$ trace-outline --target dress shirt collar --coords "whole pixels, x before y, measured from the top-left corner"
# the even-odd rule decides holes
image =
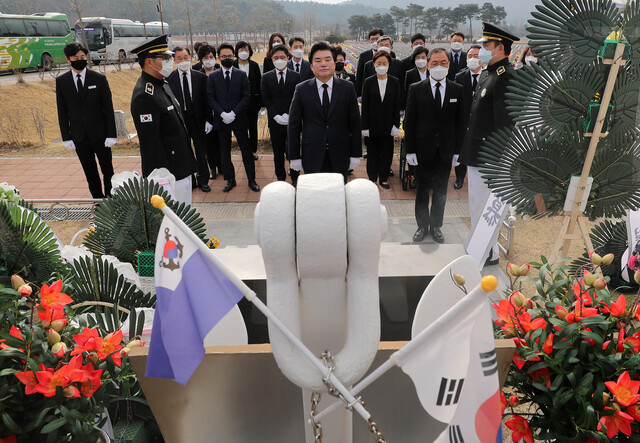
[[[332,91],[334,75],[325,83],[328,85],[328,89]],[[319,80],[316,77],[316,84],[319,91],[320,89],[321,93],[323,89],[322,87],[323,83]]]
[[[73,78],[74,82],[77,82],[77,78],[78,74],[79,74],[82,81],[83,85],[85,84],[85,80],[86,76],[87,68],[84,68],[81,72],[77,72],[72,69],[71,71]]]
[[[278,71],[280,70],[275,69],[276,74],[276,78],[277,82],[279,82],[281,77],[280,73],[282,73],[282,77],[284,82],[286,82],[287,73],[288,69],[286,68],[282,71]]]
[[[229,72],[229,76],[230,78],[233,74],[232,73],[233,67],[232,67],[228,69],[222,66],[221,65],[221,69],[223,72],[223,77],[226,77],[226,73]]]

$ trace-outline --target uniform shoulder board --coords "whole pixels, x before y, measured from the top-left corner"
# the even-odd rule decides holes
[[[505,67],[503,66],[499,66],[501,67],[498,67],[496,71],[497,73],[497,75],[501,75],[505,73],[506,71]]]
[[[145,92],[150,95],[153,95],[154,93],[154,86],[151,82],[147,82],[145,86]]]

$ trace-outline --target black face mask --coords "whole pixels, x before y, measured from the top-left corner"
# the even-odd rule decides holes
[[[71,67],[78,71],[82,71],[85,67],[86,69],[87,63],[88,61],[85,59],[82,59],[78,60],[70,61],[70,65],[73,66]]]
[[[344,62],[336,62],[335,65],[335,70],[338,71],[342,71],[344,68]]]
[[[227,59],[229,58],[221,60],[221,65],[226,68],[228,69],[232,67],[233,65],[233,59]]]

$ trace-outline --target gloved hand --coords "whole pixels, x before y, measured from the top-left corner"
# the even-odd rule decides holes
[[[355,170],[360,164],[360,158],[358,157],[351,157],[350,159],[349,168],[347,169],[351,170]]]
[[[459,166],[460,164],[458,160],[459,156],[458,154],[454,154],[452,160],[452,166],[455,167]]]
[[[370,131],[367,129],[363,130],[362,131],[362,136],[365,137],[369,137],[370,135]]]
[[[415,153],[408,153],[410,154],[406,154],[406,159],[408,164],[412,166],[416,166],[418,165],[417,156]]]
[[[391,136],[394,137],[398,135],[399,133],[399,129],[397,127],[393,126],[392,127],[391,132]]]
[[[297,159],[295,160],[291,160],[289,166],[290,164],[290,169],[294,170],[299,172],[302,168],[302,161],[301,159]]]
[[[116,138],[106,138],[104,144],[105,147],[110,148],[116,144],[117,140]]]
[[[277,115],[275,116],[274,117],[274,121],[280,125],[286,126],[288,123],[288,121],[284,119],[282,115]]]
[[[233,122],[235,120],[236,116],[234,112],[232,111],[229,113],[228,114],[230,118],[229,124]]]
[[[228,125],[228,124],[232,123],[235,119],[235,114],[232,112],[228,113],[224,112],[222,114],[221,112],[221,117],[224,123]]]
[[[357,99],[358,103],[361,103],[362,101],[362,97],[358,97]]]
[[[288,125],[289,119],[289,114],[287,113],[283,114],[282,113],[281,117],[285,122],[286,125]]]
[[[405,113],[405,112],[404,110],[400,110],[399,114],[401,118],[404,117]]]
[[[213,127],[211,123],[207,122],[205,122],[205,134],[209,134],[212,131]]]
[[[64,141],[64,146],[68,149],[75,150],[76,148],[74,142],[71,140],[67,140],[69,141]]]

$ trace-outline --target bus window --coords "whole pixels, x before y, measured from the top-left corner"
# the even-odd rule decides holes
[[[60,21],[55,20],[51,20],[47,21],[48,25],[49,33],[50,36],[57,36],[61,37],[69,35],[69,29],[67,23]]]
[[[33,36],[40,37],[49,35],[48,27],[46,21],[40,20],[26,20],[25,22],[28,34],[28,36]]]
[[[113,25],[114,37],[125,37],[124,25]]]
[[[0,18],[0,37],[19,37],[26,36],[26,32],[23,19],[16,19]]]

